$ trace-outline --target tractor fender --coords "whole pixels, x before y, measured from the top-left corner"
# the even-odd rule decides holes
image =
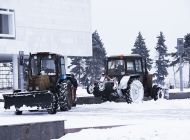
[[[121,80],[120,79],[119,89],[127,89],[128,82],[130,78],[130,76],[123,76]]]

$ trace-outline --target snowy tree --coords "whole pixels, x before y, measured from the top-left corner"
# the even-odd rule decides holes
[[[157,53],[157,58],[155,64],[156,62],[156,73],[155,71],[156,79],[156,83],[159,84],[163,85],[165,77],[168,75],[167,69],[169,60],[166,59],[167,53],[167,48],[165,44],[165,38],[162,32],[159,33],[161,34],[157,37],[158,39],[157,45],[155,49],[156,49]]]
[[[71,61],[71,64],[67,67],[71,68],[71,73],[73,73],[75,77],[76,77],[79,82],[80,82],[83,75],[86,75],[84,74],[85,72],[85,63],[83,57],[79,57],[75,56],[74,57],[70,57]]]
[[[104,47],[104,45],[97,31],[95,31],[92,35],[92,42],[93,54],[92,58],[90,58],[88,59],[86,65],[87,63],[87,69],[86,67],[87,72],[90,72],[90,68],[93,75],[93,79],[97,79],[101,74],[103,70],[105,67],[106,51]]]
[[[85,70],[86,74],[86,78],[89,80],[93,80],[98,79],[103,71],[103,70],[105,67],[105,65],[106,51],[103,44],[102,40],[101,40],[99,35],[97,31],[95,31],[94,33],[93,31],[92,38],[92,46],[93,56],[91,57],[86,58],[86,66]]]
[[[71,69],[71,71],[83,85],[87,85],[87,83],[88,83],[92,80],[98,79],[103,71],[105,64],[106,52],[101,39],[97,31],[95,31],[92,35],[92,51],[93,55],[89,57],[72,57],[71,60],[71,65],[69,66]]]
[[[185,34],[184,41],[185,39],[184,44],[184,51],[182,55],[182,63],[185,63],[183,62],[188,61],[189,63],[189,76],[188,85],[190,88],[190,34],[189,32],[186,36]],[[170,64],[170,66],[174,66],[178,64],[179,64],[180,58],[179,54],[177,50],[178,50],[176,46],[176,52],[174,52],[170,54],[174,59]],[[177,72],[179,69],[178,67],[178,69]]]
[[[188,85],[190,88],[190,34],[189,32],[186,36],[185,34],[184,41],[184,51],[185,49],[184,53],[186,53],[184,55],[188,57],[184,57],[185,60],[189,62],[189,78]]]
[[[142,56],[145,61],[146,59],[146,62],[148,70],[150,70],[152,66],[152,59],[150,59],[149,51],[146,46],[145,43],[144,39],[145,40],[142,36],[141,33],[142,32],[139,32],[135,42],[134,44],[134,48],[132,50],[132,54],[138,54]]]

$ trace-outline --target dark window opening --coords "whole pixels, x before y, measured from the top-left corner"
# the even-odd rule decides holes
[[[9,34],[9,16],[5,14],[0,14],[0,34]]]
[[[15,37],[15,19],[14,19],[15,17],[14,10],[6,9],[1,9],[0,7],[0,38],[5,39],[14,39]]]

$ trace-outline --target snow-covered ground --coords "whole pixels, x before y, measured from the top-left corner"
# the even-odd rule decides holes
[[[182,100],[173,100],[145,101],[141,103],[134,104],[107,102],[100,104],[82,105],[78,105],[71,110],[67,112],[59,112],[54,115],[50,115],[45,112],[23,112],[23,115],[19,116],[14,115],[14,110],[4,110],[3,103],[0,103],[0,125],[10,124],[14,124],[32,122],[37,122],[53,120],[65,120],[65,129],[74,128],[90,127],[101,126],[105,126],[122,125],[124,126],[103,129],[93,128],[88,129],[84,129],[78,132],[74,133],[69,133],[59,139],[70,140],[82,139],[85,140],[144,140],[190,140],[190,99],[184,99]],[[87,94],[84,89],[79,89],[78,92],[81,96]]]

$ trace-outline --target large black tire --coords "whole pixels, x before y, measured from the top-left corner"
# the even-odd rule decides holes
[[[15,113],[17,115],[22,115],[22,111],[20,111],[17,107]]]
[[[47,110],[48,114],[56,114],[58,106],[58,99],[56,94],[53,94],[52,97],[53,98],[52,102],[50,106]]]
[[[59,102],[60,110],[63,111],[67,111],[71,109],[72,105],[72,92],[71,85],[70,81],[64,81],[60,83],[59,86],[58,93],[59,91],[59,100],[58,98]]]
[[[19,108],[15,107],[16,111],[15,110],[15,115],[22,115],[22,111],[19,110]],[[21,90],[15,90],[14,89],[13,94],[19,93],[17,92],[21,92]]]
[[[114,101],[118,98],[118,94],[115,93],[117,92],[113,89],[114,83],[112,82],[105,82],[105,86],[104,84],[105,87],[103,88],[105,89],[100,92],[101,94],[102,100],[105,101]]]
[[[144,97],[144,88],[142,84],[139,80],[134,80],[130,83],[129,88],[127,91],[127,95],[126,99],[127,103],[131,103],[133,102],[135,103],[142,102]]]
[[[87,86],[87,93],[89,94],[93,94],[94,90],[94,86],[91,84]]]
[[[152,97],[155,101],[159,99],[163,99],[164,97],[164,92],[162,88],[157,85],[154,85],[152,90],[153,94]]]
[[[87,86],[87,93],[89,94],[93,94],[95,98],[96,97],[101,97],[101,91],[99,90],[98,83],[94,84],[91,84]]]

